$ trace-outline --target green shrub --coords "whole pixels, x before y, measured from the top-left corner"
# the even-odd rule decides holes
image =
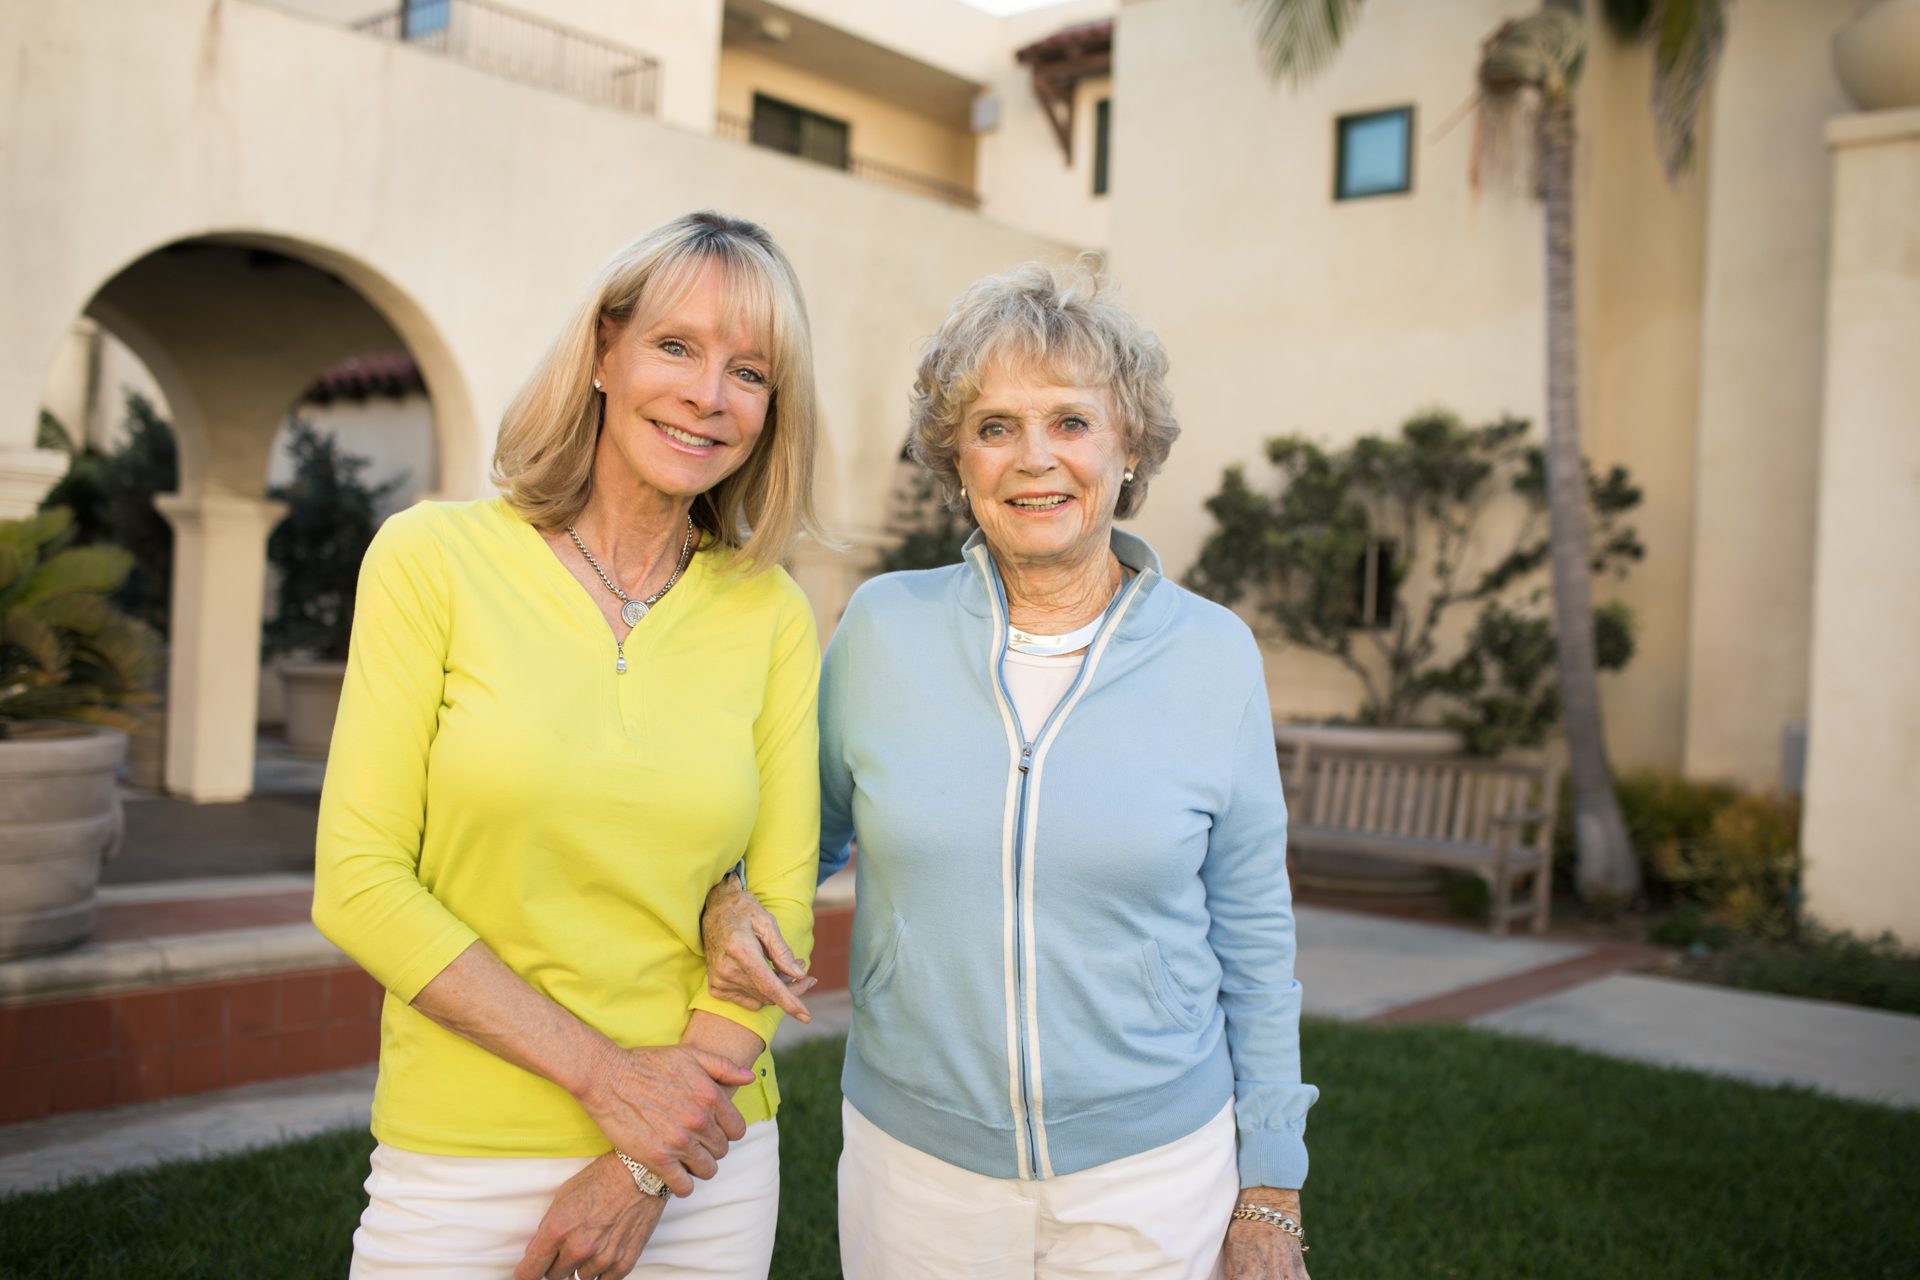
[[[939,499],[935,477],[903,451],[900,456],[886,529],[891,541],[880,549],[872,568],[877,573],[940,567],[961,562],[961,546],[975,527],[969,512],[951,510]]]
[[[1698,943],[1718,948],[1738,936],[1781,938],[1792,935],[1797,919],[1799,800],[1770,793],[1750,793],[1729,782],[1692,780],[1668,770],[1642,769],[1617,775],[1616,789],[1632,842],[1640,857],[1650,905],[1672,912],[1651,931],[1653,941],[1678,947]],[[1570,801],[1564,785],[1554,841],[1556,867],[1570,870],[1574,857]]]
[[[1726,938],[1717,953],[1701,962],[1701,976],[1738,987],[1806,998],[1839,1001],[1920,1016],[1920,952],[1902,949],[1890,933],[1873,940],[1809,925],[1795,939]]]

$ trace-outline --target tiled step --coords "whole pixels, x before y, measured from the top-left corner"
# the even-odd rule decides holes
[[[312,882],[300,876],[260,876],[102,888],[96,934],[78,949],[0,963],[0,1125],[109,1106],[121,1106],[365,1065],[377,1060],[382,989],[308,922]],[[852,906],[829,892],[818,908],[813,969],[825,991],[846,987]]]

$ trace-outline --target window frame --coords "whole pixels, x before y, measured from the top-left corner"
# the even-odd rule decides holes
[[[1335,117],[1335,141],[1333,175],[1333,198],[1335,203],[1411,194],[1414,186],[1415,168],[1416,107],[1412,104],[1401,106],[1340,114]],[[1348,127],[1392,117],[1403,117],[1405,122],[1403,181],[1398,187],[1347,193],[1343,186],[1348,152]]]
[[[754,90],[748,129],[749,139],[754,145],[844,172],[852,171],[854,162],[851,141],[851,122],[800,105],[760,91]],[[796,117],[796,149],[790,150],[762,140],[758,126],[763,102],[772,108],[791,113]],[[809,153],[804,147],[804,127],[808,120],[836,126],[840,132],[842,141],[841,156],[838,164]]]
[[[400,14],[401,38],[404,42],[440,35],[448,31],[452,24],[452,0],[402,0]],[[430,25],[419,23],[418,18],[423,15],[436,16],[439,20]]]
[[[1113,99],[1110,94],[1096,100],[1093,123],[1092,170],[1091,196],[1103,199],[1110,194],[1111,103]]]

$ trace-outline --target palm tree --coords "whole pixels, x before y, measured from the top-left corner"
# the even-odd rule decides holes
[[[1533,107],[1538,181],[1545,206],[1547,373],[1547,465],[1551,568],[1561,701],[1570,759],[1579,892],[1587,901],[1620,902],[1638,895],[1642,880],[1608,766],[1597,685],[1584,467],[1580,440],[1574,288],[1573,200],[1574,88],[1587,44],[1580,0],[1544,0],[1537,11],[1502,25],[1484,41],[1477,71],[1476,173],[1485,149],[1497,144],[1523,105]],[[1727,0],[1605,0],[1608,23],[1622,38],[1650,41],[1654,51],[1653,122],[1669,180],[1690,160],[1697,108],[1724,44]],[[1249,0],[1256,10],[1260,42],[1273,75],[1302,81],[1328,64],[1358,17],[1365,0]]]

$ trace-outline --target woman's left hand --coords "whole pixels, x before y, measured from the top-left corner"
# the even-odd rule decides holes
[[[1277,1227],[1256,1221],[1231,1220],[1224,1252],[1226,1280],[1308,1280],[1302,1240]],[[1235,1203],[1257,1204],[1278,1210],[1299,1222],[1301,1213],[1298,1192],[1268,1188],[1250,1188],[1241,1192]]]
[[[611,1153],[598,1158],[561,1187],[513,1274],[516,1280],[619,1280],[631,1271],[660,1219],[667,1200],[641,1192],[625,1166]]]
[[[817,985],[789,948],[772,914],[730,873],[709,893],[701,918],[702,943],[707,960],[709,993],[752,1011],[771,1003],[804,1023],[811,1017],[800,997]]]

